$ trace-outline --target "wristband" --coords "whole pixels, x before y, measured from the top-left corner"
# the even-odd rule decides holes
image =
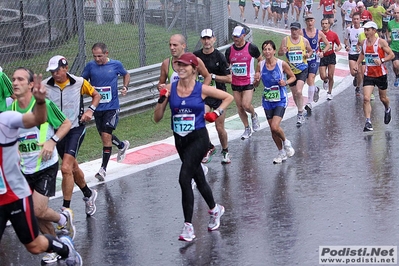
[[[219,112],[219,116],[222,115],[223,115],[224,111],[222,108],[218,108],[217,111]]]
[[[56,143],[60,142],[59,141],[59,137],[58,136],[54,134],[51,138],[51,140],[52,140]]]
[[[46,103],[45,100],[41,102],[36,101],[37,106],[38,105],[42,105]]]
[[[126,91],[128,91],[128,87],[127,86],[123,86],[124,89],[125,87]]]
[[[92,105],[91,105],[87,108],[94,112],[96,110],[96,106]]]

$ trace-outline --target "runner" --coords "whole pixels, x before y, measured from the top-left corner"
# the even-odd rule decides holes
[[[388,43],[390,43],[390,46],[395,56],[393,60],[393,70],[396,76],[394,84],[395,87],[399,87],[399,6],[393,10],[394,16],[394,20],[391,20],[388,24],[388,33],[387,38],[388,36]]]
[[[359,12],[360,14],[361,26],[365,23],[372,20],[373,19],[372,15],[366,8],[363,2],[361,1],[359,1],[356,6],[356,8],[352,9],[350,17],[352,17],[355,12]]]
[[[210,187],[205,178],[201,165],[201,161],[204,155],[207,151],[207,146],[209,142],[209,138],[205,123],[205,119],[210,122],[214,122],[220,115],[222,115],[234,98],[227,93],[210,86],[204,85],[196,81],[198,62],[197,57],[191,53],[184,53],[177,61],[177,70],[179,74],[179,81],[168,85],[160,91],[161,97],[166,97],[166,100],[158,102],[154,112],[154,118],[155,122],[159,122],[163,117],[168,101],[172,114],[172,128],[174,136],[176,148],[182,163],[179,176],[179,182],[182,193],[182,201],[184,217],[184,224],[182,232],[179,237],[179,240],[191,242],[195,237],[194,230],[192,222],[194,203],[194,196],[190,181],[194,179],[201,194],[209,208],[210,219],[207,230],[212,231],[218,229],[220,225],[220,219],[225,210],[222,205],[216,204]],[[218,109],[212,112],[205,113],[205,108],[204,99],[208,96],[222,100]]]
[[[295,21],[299,21],[299,17],[301,13],[303,4],[303,0],[294,0],[294,4],[292,5],[294,5],[295,13]]]
[[[245,10],[246,0],[238,0],[238,3],[240,11],[240,22],[241,20],[244,24],[246,22],[245,15],[244,17]]]
[[[373,6],[367,8],[367,10],[371,13],[372,19],[377,25],[378,27],[377,34],[378,32],[379,37],[382,37],[382,29],[383,25],[382,21],[383,17],[384,17],[388,16],[385,14],[386,12],[385,8],[383,6],[379,5],[379,0],[373,0]]]
[[[320,61],[320,68],[319,66],[320,76],[321,80],[323,80],[323,87],[327,92],[327,100],[332,100],[333,98],[332,92],[334,81],[334,74],[336,62],[336,56],[335,52],[341,51],[342,46],[337,34],[330,29],[330,25],[327,18],[321,20],[322,31],[325,35],[330,45],[330,46],[327,50],[325,41],[319,41],[320,50],[324,53],[319,54],[321,58]]]
[[[336,11],[335,6],[335,0],[320,0],[318,7],[319,10],[323,5],[323,18],[327,18],[329,22],[331,27],[333,27],[334,23],[334,16]]]
[[[280,125],[286,109],[288,105],[288,99],[286,86],[295,81],[296,77],[287,63],[275,57],[276,47],[273,41],[267,40],[262,45],[262,50],[265,60],[260,61],[256,69],[255,85],[258,85],[261,79],[264,86],[264,92],[262,96],[262,103],[272,135],[272,137],[279,151],[277,156],[273,161],[274,164],[280,164],[288,158],[286,157],[292,157],[295,153],[290,141],[286,139],[285,134]],[[287,79],[285,79],[285,75],[287,75]]]
[[[184,54],[187,46],[186,44],[186,40],[184,36],[180,34],[175,34],[170,37],[169,43],[169,47],[171,54],[171,56],[167,58],[162,62],[161,67],[161,71],[159,81],[157,87],[159,91],[166,86],[166,82],[172,83],[178,80],[178,75],[174,68],[176,60],[180,58],[180,56]],[[198,72],[204,78],[203,84],[209,85],[211,81],[211,76],[207,70],[202,60],[197,60],[199,61]]]
[[[261,1],[259,0],[252,0],[252,4],[254,9],[255,14],[254,19],[254,23],[256,23],[257,25],[258,21],[258,17],[261,4]]]
[[[375,22],[370,21],[363,26],[366,39],[363,43],[362,49],[358,59],[357,65],[355,65],[355,71],[364,58],[366,60],[363,84],[363,95],[364,93],[363,104],[364,114],[366,118],[365,126],[363,130],[364,132],[373,131],[371,120],[371,110],[370,97],[375,86],[377,86],[379,93],[379,97],[385,108],[384,123],[388,125],[391,120],[391,111],[389,99],[387,95],[388,84],[387,77],[387,67],[385,66],[385,62],[394,59],[395,56],[388,44],[385,40],[375,36],[378,28]]]
[[[351,11],[356,8],[356,2],[352,0],[346,0],[343,4],[341,8],[341,12],[345,13],[345,27],[347,27],[351,26],[351,22],[352,22],[351,18],[352,12],[356,12],[355,11]],[[358,2],[361,3],[361,1]]]
[[[57,144],[57,150],[59,155],[62,160],[61,168],[62,176],[63,208],[70,208],[74,183],[76,183],[84,195],[85,209],[87,215],[92,216],[96,211],[96,207],[95,203],[97,196],[97,191],[88,187],[84,178],[84,172],[80,169],[76,159],[80,146],[83,141],[86,132],[85,123],[92,119],[93,113],[99,102],[101,97],[99,93],[84,79],[68,73],[68,63],[65,57],[58,55],[50,58],[46,71],[51,71],[51,76],[42,81],[47,90],[47,97],[58,106],[58,107],[72,123],[72,127],[66,136],[61,140],[54,135],[53,139]],[[83,113],[83,94],[92,97],[91,106]]]
[[[46,90],[41,83],[41,76],[33,75],[33,80],[32,93],[35,99],[35,104],[31,111],[23,114],[13,111],[8,111],[0,113],[0,147],[2,156],[0,160],[1,164],[0,187],[0,241],[4,232],[6,226],[6,222],[10,219],[18,238],[28,251],[33,254],[39,254],[45,252],[55,252],[60,255],[67,265],[82,265],[82,260],[80,254],[76,252],[72,241],[69,236],[62,236],[58,239],[50,234],[39,235],[39,228],[33,207],[33,203],[32,192],[26,179],[20,170],[20,159],[18,151],[18,147],[19,129],[25,129],[37,127],[46,122],[47,117],[46,98]],[[20,82],[24,82],[23,78],[15,82],[15,87]]]
[[[45,234],[49,234],[56,237],[56,233],[52,223],[58,223],[57,229],[70,236],[73,241],[75,234],[75,228],[73,224],[73,213],[71,209],[66,208],[62,210],[61,214],[55,211],[48,206],[49,198],[55,196],[58,167],[58,156],[56,148],[56,142],[51,138],[61,139],[67,134],[71,126],[71,123],[54,103],[46,99],[47,117],[47,121],[38,127],[20,129],[18,139],[19,151],[21,159],[20,162],[21,171],[24,175],[31,189],[35,215],[37,219],[41,233]],[[8,110],[16,111],[23,114],[31,112],[36,102],[31,91],[34,85],[34,75],[32,71],[22,67],[15,70],[12,78],[13,82],[13,94],[16,98],[14,102],[8,108]],[[61,258],[57,253],[47,253],[42,260],[43,263],[51,263],[56,261]]]
[[[305,1],[305,6],[303,16],[304,18],[311,14],[312,14],[312,10],[313,0],[305,0],[304,3]]]
[[[346,30],[344,42],[345,46],[345,49],[348,53],[348,57],[350,73],[354,77],[353,84],[355,87],[355,92],[356,96],[360,96],[360,87],[362,83],[363,77],[363,72],[361,66],[357,66],[357,71],[355,71],[355,66],[357,62],[360,52],[360,47],[358,44],[358,36],[365,31],[360,25],[360,12],[355,12],[352,16],[352,26],[348,27]]]
[[[231,75],[229,66],[223,54],[218,50],[213,47],[216,39],[212,30],[210,29],[204,29],[201,33],[201,37],[202,49],[194,52],[195,55],[203,61],[207,69],[211,74],[212,79],[211,86],[226,92],[226,87],[225,83],[231,83]],[[215,126],[217,131],[222,149],[222,164],[229,164],[231,161],[228,149],[228,136],[224,126],[226,111],[218,117],[218,118],[215,122]],[[222,102],[221,100],[208,97],[205,100],[205,111],[210,113],[210,110],[217,110]],[[202,161],[202,163],[208,163],[212,160],[212,155],[217,152],[214,146],[210,141],[209,145],[209,149]]]
[[[255,59],[259,62],[262,58],[258,47],[252,43],[245,41],[245,37],[246,33],[244,28],[241,26],[236,26],[232,34],[234,44],[228,48],[225,53],[226,58],[231,67],[232,73],[232,86],[233,94],[239,116],[245,128],[244,132],[241,136],[242,140],[247,139],[251,136],[253,132],[260,130],[260,126],[257,113],[256,113],[252,104],[252,100],[254,89],[253,83],[255,71],[254,64]],[[251,114],[252,126],[252,130],[249,125],[247,112]]]
[[[261,1],[262,17],[262,25],[265,26],[266,24],[265,22],[266,14],[267,12],[267,20],[269,25],[271,25],[273,22],[273,15],[271,9],[271,1],[269,0],[263,0]]]
[[[125,159],[126,153],[130,145],[129,140],[120,141],[117,136],[113,133],[117,126],[119,118],[119,113],[120,107],[118,93],[118,77],[123,76],[123,87],[121,91],[122,96],[126,96],[130,79],[130,74],[126,71],[121,62],[117,60],[109,59],[108,54],[108,49],[106,44],[99,42],[92,45],[92,52],[94,59],[86,65],[82,73],[82,77],[90,82],[101,96],[100,104],[94,110],[94,116],[97,130],[100,135],[102,143],[102,164],[95,176],[99,181],[104,181],[106,176],[106,171],[109,160],[112,153],[112,144],[118,148],[117,158],[117,162],[120,163]]]
[[[301,36],[301,26],[299,22],[294,22],[290,24],[291,32],[290,36],[287,36],[283,38],[277,55],[281,56],[285,55],[288,63],[291,69],[295,75],[296,79],[295,81],[289,84],[291,89],[294,100],[298,110],[297,118],[297,122],[296,124],[299,128],[305,121],[303,113],[304,108],[302,92],[304,85],[306,79],[308,75],[308,66],[307,59],[312,58],[313,51],[310,45],[308,40]]]
[[[319,96],[320,88],[315,86],[315,78],[319,68],[320,60],[320,53],[323,53],[319,49],[319,42],[322,41],[328,45],[328,46],[323,49],[326,51],[331,47],[325,36],[323,32],[320,31],[314,27],[315,21],[314,15],[310,14],[305,18],[306,28],[303,29],[301,33],[308,41],[313,51],[311,58],[308,59],[308,74],[307,78],[308,90],[308,103],[304,106],[307,111],[307,115],[311,115],[312,109],[312,101],[316,102],[319,100]]]

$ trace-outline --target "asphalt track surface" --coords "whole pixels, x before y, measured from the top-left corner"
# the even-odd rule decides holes
[[[296,110],[292,100],[281,125],[297,153],[281,165],[275,165],[271,162],[277,154],[277,149],[272,141],[263,110],[257,107],[262,129],[247,140],[243,141],[239,139],[244,127],[236,114],[226,120],[232,164],[221,166],[220,146],[217,146],[217,153],[208,165],[209,171],[207,178],[212,188],[216,201],[227,208],[218,231],[207,232],[208,214],[206,204],[196,189],[193,222],[197,239],[191,243],[177,241],[183,224],[183,218],[178,177],[180,163],[171,138],[144,146],[131,148],[124,163],[117,164],[114,157],[111,161],[105,182],[98,183],[94,176],[100,165],[100,160],[82,164],[89,186],[98,190],[97,211],[93,217],[86,218],[81,191],[74,192],[72,203],[77,231],[75,245],[87,265],[319,265],[319,246],[397,246],[399,238],[399,173],[398,135],[399,91],[393,87],[393,76],[390,72],[388,94],[391,100],[392,120],[388,126],[383,123],[384,110],[376,92],[376,99],[372,104],[372,119],[374,131],[370,133],[363,133],[364,121],[361,96],[356,98],[348,70],[345,53],[339,53],[332,101],[326,101],[326,92],[322,90],[319,102],[315,103],[313,113],[300,128],[296,128]],[[6,228],[0,246],[0,265],[39,265],[41,257],[29,254],[19,242],[12,228]],[[218,144],[217,135],[213,125],[208,125],[210,136],[214,143]],[[51,208],[59,209],[63,199],[57,197],[50,201]],[[317,78],[316,84],[321,86],[321,81]],[[303,94],[306,99],[306,87]]]

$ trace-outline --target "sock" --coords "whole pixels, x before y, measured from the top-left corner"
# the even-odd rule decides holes
[[[308,88],[308,103],[312,103],[314,98],[314,93],[316,89],[316,86],[314,85],[310,86]]]
[[[110,157],[112,153],[112,147],[103,147],[102,162],[101,168],[102,167],[103,167],[105,171],[106,170]]]
[[[66,208],[70,208],[70,204],[71,200],[65,200],[64,198],[63,203],[63,205],[62,206]]]
[[[392,109],[389,107],[384,111],[387,113]]]
[[[118,149],[122,149],[124,146],[123,142],[122,142],[114,135],[112,135],[112,142],[116,147],[117,145]]]
[[[60,216],[60,220],[56,223],[60,226],[62,226],[66,223],[67,219],[65,215],[61,213]]]
[[[371,124],[371,119],[370,118],[366,118],[366,122],[370,122]]]
[[[88,188],[87,184],[82,188],[81,189],[81,190],[85,197],[90,198],[92,196],[92,192],[90,188]]]
[[[67,258],[69,253],[69,249],[67,245],[64,244],[59,240],[55,237],[51,235],[47,234],[45,234],[44,237],[46,237],[49,243],[48,249],[45,251],[49,253],[55,252],[61,256],[63,258]]]
[[[283,144],[284,146],[288,144],[288,139],[287,139],[283,141]]]
[[[224,148],[226,149],[222,149],[222,152],[224,152],[228,153],[228,148]]]

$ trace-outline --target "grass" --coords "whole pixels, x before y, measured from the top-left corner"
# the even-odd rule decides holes
[[[153,116],[153,110],[151,110],[131,116],[125,117],[120,119],[117,129],[114,133],[121,140],[129,139],[132,148],[143,145],[172,136],[172,132],[170,126],[170,111],[168,108],[163,118],[159,123],[155,123],[152,118]],[[78,160],[80,162],[84,162],[96,159],[101,158],[102,154],[102,146],[100,138],[95,127],[88,127],[85,139],[80,149]],[[253,29],[254,42],[259,48],[265,39],[270,39],[274,41],[278,47],[283,36],[284,35],[271,32],[266,32],[263,30]],[[167,43],[170,35],[168,32],[165,42],[160,42],[156,49],[165,51],[165,57],[169,56],[169,52]],[[262,91],[261,89],[256,89],[252,101],[254,106],[260,106]],[[236,114],[236,104],[233,102],[226,111],[228,116]],[[232,93],[230,86],[228,85],[228,91]],[[157,57],[158,62],[164,59]],[[116,153],[116,147],[112,150]],[[113,45],[117,48],[117,43]],[[124,60],[121,61],[125,64]]]

